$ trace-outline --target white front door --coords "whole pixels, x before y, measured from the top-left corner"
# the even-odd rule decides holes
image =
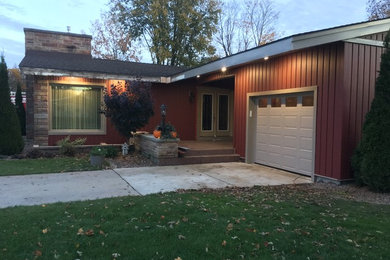
[[[256,153],[255,162],[258,163],[311,176],[314,172],[314,168],[313,164],[314,160],[313,152],[314,146],[314,99],[313,92],[305,92],[292,94],[265,96],[259,97],[258,102],[256,136]]]

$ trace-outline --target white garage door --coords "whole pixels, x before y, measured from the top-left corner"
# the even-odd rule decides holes
[[[293,94],[266,96],[260,97],[258,101],[256,141],[256,158],[255,162],[262,164],[295,172],[311,176],[313,172],[313,156],[314,104],[314,99],[313,92],[305,92]]]

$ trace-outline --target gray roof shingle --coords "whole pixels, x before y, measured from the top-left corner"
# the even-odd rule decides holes
[[[117,75],[125,75],[133,77],[167,77],[181,72],[187,69],[187,68],[144,63],[102,59],[93,58],[89,55],[75,54],[55,52],[35,51],[28,51],[19,65],[20,68],[29,68],[50,69],[74,72],[84,72],[99,73]]]

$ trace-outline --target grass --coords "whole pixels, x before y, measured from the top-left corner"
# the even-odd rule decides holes
[[[0,259],[104,259],[180,259],[270,259],[386,259],[390,254],[388,243],[390,239],[390,207],[334,199],[325,194],[305,190],[305,186],[291,187],[284,186],[213,191],[173,193],[153,195],[142,197],[125,197],[84,202],[64,203],[27,207],[8,208],[0,210]]]
[[[87,157],[57,157],[53,158],[26,159],[14,160],[0,160],[0,176],[21,175],[35,174],[44,173],[55,173],[77,171],[91,170],[95,170],[100,169],[99,167],[91,166]]]

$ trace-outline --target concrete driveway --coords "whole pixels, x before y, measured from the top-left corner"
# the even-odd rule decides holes
[[[48,203],[85,200],[132,195],[145,195],[154,193],[174,191],[180,189],[222,188],[231,186],[244,187],[249,187],[257,185],[276,185],[310,183],[310,178],[259,165],[240,163],[219,163],[217,164],[203,164],[176,166],[129,168],[119,168],[111,170],[94,171],[18,176],[0,177],[0,208],[21,205],[36,205]]]

